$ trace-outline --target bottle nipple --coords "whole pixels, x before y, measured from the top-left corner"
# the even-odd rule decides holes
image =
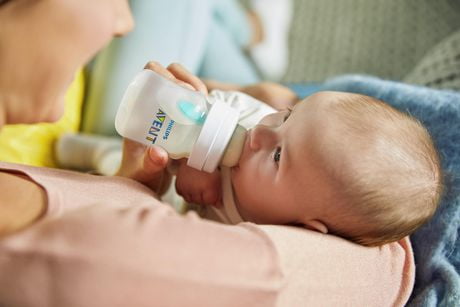
[[[237,126],[228,145],[224,155],[221,161],[221,165],[225,166],[230,167],[237,165],[243,151],[244,146],[247,134],[247,130],[243,127],[241,125],[237,125]]]

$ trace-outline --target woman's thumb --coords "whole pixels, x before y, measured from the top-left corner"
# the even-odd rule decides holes
[[[157,146],[152,146],[148,148],[148,149],[144,159],[144,168],[147,172],[152,173],[163,170],[166,166],[168,161],[168,155],[166,151],[162,148]]]

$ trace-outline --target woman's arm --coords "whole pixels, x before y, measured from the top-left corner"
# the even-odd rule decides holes
[[[245,223],[234,226],[199,219],[194,212],[181,217],[170,208],[154,201],[146,204],[127,204],[127,208],[114,208],[100,203],[68,212],[58,218],[50,219],[16,235],[0,240],[0,306],[7,306],[159,306],[264,306],[403,306],[409,296],[413,284],[414,266],[410,244],[393,243],[379,247],[364,247],[336,237],[293,227],[269,225],[263,226]]]
[[[275,250],[268,237],[252,226],[230,227],[213,222],[201,220],[194,213],[180,216],[170,208],[152,200],[151,204],[127,204],[127,208],[114,208],[100,203],[66,213],[58,218],[37,224],[25,231],[0,241],[0,306],[7,306],[145,306],[229,306],[275,306],[278,293],[284,284]]]
[[[0,172],[0,236],[6,235],[24,228],[35,221],[45,213],[47,201],[46,193],[43,188],[23,175],[4,172]]]

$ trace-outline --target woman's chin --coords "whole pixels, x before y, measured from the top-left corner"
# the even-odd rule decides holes
[[[64,113],[64,108],[60,108],[59,110],[54,110],[47,116],[43,122],[52,123],[54,123],[58,121],[63,117]]]
[[[17,122],[11,123],[9,124],[25,124],[30,125],[35,124],[46,123],[50,123],[50,124],[58,122],[62,116],[56,115],[46,115],[48,116],[43,116],[35,118],[33,118]]]
[[[63,116],[64,115],[65,107],[65,93],[62,93],[57,99],[54,104],[51,105],[53,106],[47,113],[47,114],[44,119],[43,122],[52,123],[59,121]]]
[[[64,107],[59,106],[55,108],[49,112],[44,112],[40,114],[39,112],[30,117],[23,122],[21,123],[27,124],[48,123],[54,123],[58,121],[63,117],[64,113]]]

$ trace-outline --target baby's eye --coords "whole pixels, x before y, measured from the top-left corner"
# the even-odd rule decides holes
[[[281,153],[281,147],[277,147],[274,153],[273,158],[274,162],[277,163],[280,161]]]

